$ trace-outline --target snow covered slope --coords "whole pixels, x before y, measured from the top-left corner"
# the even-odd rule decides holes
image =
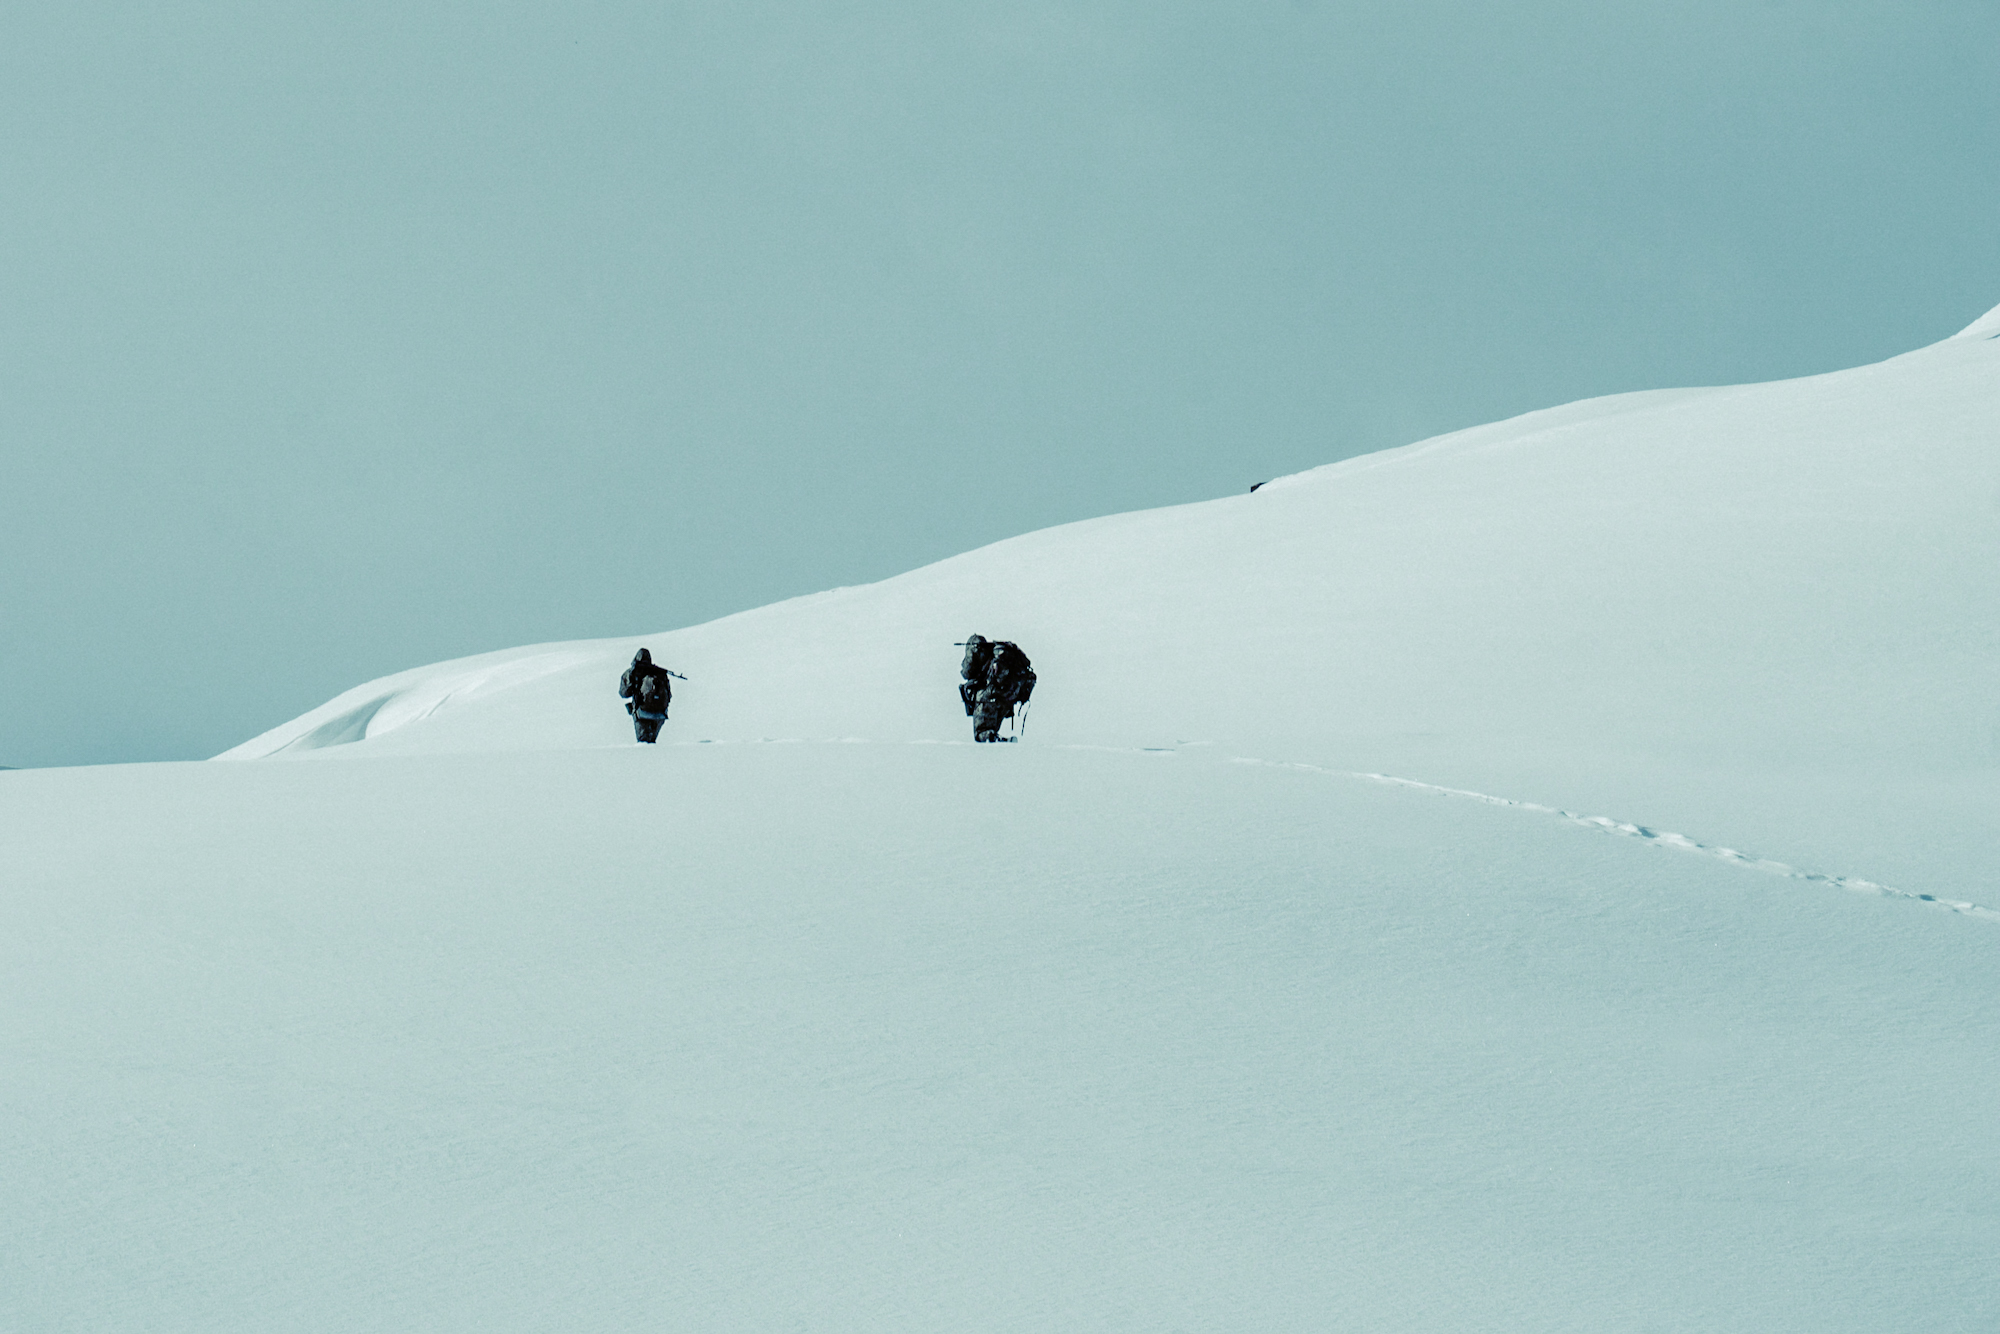
[[[2000,1166],[1987,1123],[2000,1095],[2000,900],[1991,871],[2000,818],[1999,604],[2000,311],[1959,337],[1877,366],[1775,385],[1631,395],[1569,406],[1277,481],[1252,495],[1037,532],[866,588],[835,590],[673,633],[494,653],[374,681],[229,753],[318,762],[160,765],[0,773],[1,1330],[1494,1330],[1989,1331],[2000,1321]],[[972,747],[955,697],[956,640],[972,630],[1022,641],[1042,675],[1024,746]],[[689,675],[659,748],[635,747],[612,687],[638,642]]]
[[[0,1328],[26,1330],[1436,1330],[1989,1331],[2000,1318],[2000,1165],[1990,1137],[2000,1059],[1987,1019],[2000,999],[2000,921],[1783,878],[1530,812],[1185,749],[1158,753],[954,745],[724,745],[496,755],[403,755],[343,764],[148,766],[0,774],[0,1089],[10,1113],[0,1145]]]
[[[374,754],[612,745],[628,734],[611,687],[638,642],[688,675],[666,737],[943,739],[963,736],[952,643],[973,630],[1022,642],[1043,678],[1029,725],[1039,741],[1144,747],[1207,740],[1249,755],[1379,771],[1662,825],[1794,861],[1972,898],[1989,876],[2000,744],[2000,339],[1999,313],[1952,339],[1879,365],[1771,385],[1633,394],[1575,404],[1277,480],[1250,495],[1069,525],[997,544],[881,583],[798,599],[670,634],[495,653],[375,681],[228,753],[230,758],[293,755],[343,742]]]

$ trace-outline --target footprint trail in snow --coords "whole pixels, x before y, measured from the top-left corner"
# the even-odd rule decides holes
[[[2000,911],[1974,903],[1904,890],[1865,879],[1809,872],[1779,861],[1751,856],[1732,848],[1702,843],[1686,836],[1604,816],[1588,816],[1542,804],[1449,787],[1384,774],[1338,770],[1304,763],[1272,761],[1248,757],[1231,757],[1234,763],[1290,769],[1370,782],[1556,817],[1585,828],[1636,839],[1658,846],[1701,855],[1748,869],[1803,883],[1921,903],[1962,915],[2000,921]]]

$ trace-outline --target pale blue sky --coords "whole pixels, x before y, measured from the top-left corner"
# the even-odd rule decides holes
[[[1070,519],[1236,492],[1263,478],[1561,401],[1630,389],[1776,378],[1866,362],[1944,337],[2000,300],[2000,6],[1978,3],[1173,4],[192,4],[0,5],[0,764],[73,763],[209,755],[375,674],[516,643],[661,630],[824,587],[873,580],[991,540]]]

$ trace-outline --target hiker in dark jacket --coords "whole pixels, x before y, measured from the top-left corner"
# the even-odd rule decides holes
[[[1001,720],[1015,717],[1016,708],[1027,704],[1037,680],[1027,656],[1015,644],[1006,641],[992,642],[974,633],[965,643],[966,651],[961,664],[960,694],[967,714],[974,719],[974,740],[981,743],[997,742]]]
[[[641,647],[635,656],[630,667],[622,674],[619,686],[619,696],[627,701],[626,710],[633,718],[636,738],[639,743],[655,744],[662,723],[666,720],[672,693],[668,671],[652,662],[648,649]]]

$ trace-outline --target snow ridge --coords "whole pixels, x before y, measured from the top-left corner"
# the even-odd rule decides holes
[[[1304,763],[1272,761],[1248,757],[1231,757],[1234,763],[1282,768],[1361,780],[1556,817],[1585,828],[1639,840],[1659,846],[1710,857],[1733,865],[1795,881],[1859,893],[1918,902],[1965,916],[2000,921],[2000,911],[1974,903],[1905,890],[1860,878],[1809,872],[1775,860],[1757,857],[1724,846],[1705,844],[1686,836],[1604,816],[1588,816],[1542,804],[1449,787],[1384,774],[1337,770]]]
[[[2000,338],[2000,306],[1996,306],[1953,337],[1960,339],[1985,339]]]

